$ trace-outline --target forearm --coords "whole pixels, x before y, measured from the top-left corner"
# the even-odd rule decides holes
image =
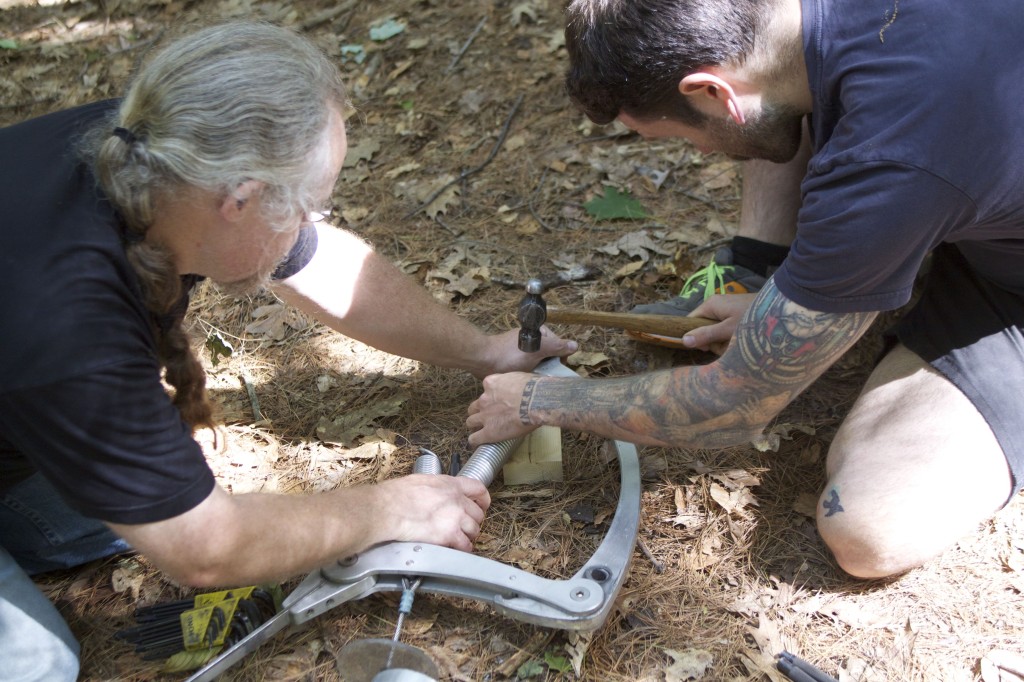
[[[435,475],[410,475],[376,484],[307,495],[252,494],[232,496],[217,486],[197,507],[170,519],[139,525],[111,525],[113,529],[163,571],[183,583],[201,587],[246,584],[283,579],[304,572],[386,541],[409,541],[428,542],[470,552],[490,501],[486,486],[474,479]]]
[[[309,571],[329,561],[353,554],[379,541],[384,531],[377,499],[371,487],[354,487],[313,495],[242,494],[230,495],[218,488],[199,506],[180,516],[166,521],[138,526],[110,525],[165,572],[180,582],[199,587],[238,585],[277,581]]]
[[[550,424],[642,444],[682,447],[721,447],[744,442],[754,437],[799,393],[812,383],[865,332],[877,313],[828,314],[808,310],[784,298],[770,280],[745,314],[727,351],[715,363],[609,380],[568,380],[540,377],[529,380],[520,403],[520,420],[533,425]]]
[[[319,245],[313,261],[297,274],[275,286],[275,292],[285,301],[299,308],[335,330],[381,350],[439,366],[461,368],[479,375],[486,372],[491,361],[488,337],[478,328],[439,303],[421,286],[351,233],[327,226],[318,229]]]
[[[312,495],[245,494],[232,497],[230,552],[211,549],[207,555],[217,559],[203,583],[210,585],[248,584],[279,580],[308,572],[334,560],[355,554],[384,539],[386,535],[379,532],[386,521],[384,510],[377,510],[378,501],[371,487],[361,486]]]
[[[539,351],[525,354],[518,349],[516,329],[491,336],[437,302],[422,286],[372,250],[367,244],[350,233],[328,226],[318,226],[318,249],[309,264],[293,276],[275,285],[275,291],[282,299],[306,312],[333,329],[381,350],[438,366],[462,369],[480,378],[493,373],[530,370],[546,357],[569,355],[578,348],[574,342],[561,339],[544,326]]]
[[[749,399],[740,408],[732,404],[736,397],[735,392],[724,390],[720,371],[703,367],[685,367],[617,379],[595,380],[578,380],[541,377],[531,380],[522,410],[523,416],[532,424],[550,424],[571,430],[586,431],[610,438],[639,444],[670,447],[717,448],[747,442],[761,432],[763,425],[789,401],[787,396],[768,396]]]
[[[376,253],[367,256],[355,287],[355,294],[349,307],[342,311],[322,308],[318,319],[337,331],[381,350],[438,366],[460,368],[473,372],[483,368],[487,345],[487,336],[478,328],[439,303],[419,284]]]

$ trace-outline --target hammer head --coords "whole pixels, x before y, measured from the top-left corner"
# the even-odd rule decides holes
[[[525,295],[519,305],[517,318],[521,326],[518,339],[518,346],[521,351],[531,353],[540,350],[541,334],[540,329],[546,320],[546,304],[542,297],[543,285],[539,279],[532,279],[527,282]]]

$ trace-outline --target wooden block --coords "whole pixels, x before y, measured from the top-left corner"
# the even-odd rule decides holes
[[[561,432],[558,427],[542,426],[531,433],[512,454],[503,467],[503,477],[505,485],[519,485],[549,481],[563,481],[561,441]]]

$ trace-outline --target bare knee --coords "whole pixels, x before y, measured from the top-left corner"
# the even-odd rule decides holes
[[[887,495],[878,489],[862,490],[846,486],[845,490],[831,481],[819,499],[817,522],[819,533],[842,569],[851,576],[866,579],[896,576],[919,566],[940,553],[956,539],[915,510],[906,508],[899,494]]]
[[[918,567],[943,553],[960,539],[976,531],[995,512],[981,503],[972,509],[962,504],[950,504],[953,495],[916,493],[908,487],[858,486],[840,476],[831,480],[819,500],[817,522],[819,533],[842,569],[852,576],[866,579],[896,576]]]
[[[820,499],[817,517],[819,531],[843,570],[856,577],[875,578],[898,575],[926,563],[975,530],[1005,502],[1012,485],[1006,458],[985,419],[958,388],[904,347],[897,347],[879,365],[833,440],[827,460],[828,484]]]
[[[818,525],[819,532],[841,569],[848,574],[856,578],[871,579],[895,576],[917,567],[930,557],[922,558],[915,553],[909,553],[906,546],[898,546],[870,529],[858,524],[852,518],[842,522],[824,519],[819,512]]]

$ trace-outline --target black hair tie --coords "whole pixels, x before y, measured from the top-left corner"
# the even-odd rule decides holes
[[[127,245],[133,245],[141,243],[146,240],[146,234],[135,231],[128,228],[123,228],[122,233],[124,241]]]
[[[129,130],[123,127],[115,127],[113,130],[112,135],[117,137],[129,145],[134,145],[138,140],[136,136]]]

